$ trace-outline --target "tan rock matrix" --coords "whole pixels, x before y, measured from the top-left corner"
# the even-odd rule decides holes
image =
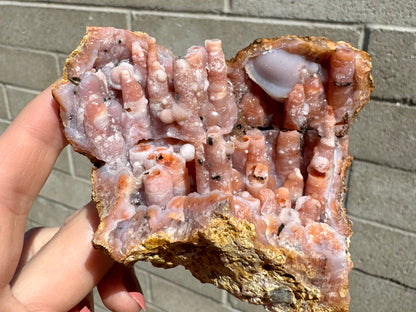
[[[227,63],[219,40],[205,40],[205,46],[190,47],[184,57],[177,58],[167,49],[156,44],[156,40],[147,34],[106,27],[90,27],[79,47],[67,59],[62,79],[55,84],[53,94],[60,105],[60,116],[66,137],[77,151],[86,155],[93,163],[93,198],[97,205],[101,222],[92,242],[118,261],[124,263],[145,260],[166,268],[182,265],[201,281],[211,283],[250,303],[263,305],[270,311],[349,311],[348,274],[352,267],[348,249],[351,227],[342,205],[347,170],[353,158],[348,153],[348,130],[353,119],[368,100],[373,89],[370,58],[366,53],[355,49],[345,42],[334,42],[322,37],[301,38],[293,36],[256,40]]]

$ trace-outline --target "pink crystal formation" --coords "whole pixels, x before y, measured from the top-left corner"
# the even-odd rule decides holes
[[[93,198],[99,210],[101,223],[94,237],[94,244],[104,249],[116,260],[123,263],[145,260],[167,268],[182,264],[203,282],[210,282],[251,303],[262,304],[270,311],[349,311],[348,274],[352,267],[348,249],[351,227],[342,205],[347,169],[352,159],[348,152],[348,129],[354,117],[369,99],[373,87],[370,74],[371,64],[368,55],[343,42],[336,43],[324,38],[301,38],[292,36],[257,40],[226,63],[220,40],[206,40],[204,46],[191,46],[184,57],[178,58],[147,34],[111,28],[87,28],[87,33],[80,45],[67,60],[63,77],[54,87],[53,94],[60,105],[60,116],[66,137],[76,150],[88,156],[93,163]]]

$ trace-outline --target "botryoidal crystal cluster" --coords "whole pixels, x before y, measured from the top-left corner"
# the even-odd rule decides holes
[[[342,204],[347,170],[352,159],[348,152],[348,130],[353,119],[368,100],[373,89],[370,56],[344,42],[334,42],[322,37],[301,38],[293,36],[257,40],[226,62],[220,40],[206,40],[204,46],[190,47],[184,57],[176,57],[148,34],[106,27],[90,27],[80,45],[67,60],[62,79],[55,84],[53,94],[60,105],[60,117],[66,137],[76,151],[86,155],[92,162],[93,198],[97,205],[101,222],[92,242],[122,264],[145,260],[164,268],[182,265],[201,281],[211,283],[248,302],[263,305],[270,311],[349,311],[348,274],[352,267],[348,250],[351,226]]]

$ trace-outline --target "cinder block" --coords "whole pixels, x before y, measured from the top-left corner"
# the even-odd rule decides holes
[[[53,1],[45,1],[48,2],[60,3],[81,4],[91,4],[95,6],[104,6],[123,7],[141,9],[153,9],[175,11],[187,11],[200,12],[204,11],[215,12],[222,12],[224,5],[224,0],[196,0],[192,1],[180,0],[160,0],[156,1],[152,0],[143,0],[139,1],[135,0],[103,0],[99,1],[89,0],[55,0]],[[39,0],[25,0],[28,1],[34,2]]]
[[[362,21],[367,23],[408,26],[416,26],[416,20],[414,14],[414,4],[412,1],[404,0],[398,0],[394,1],[388,0],[368,0],[364,1],[356,1],[358,4],[354,7],[357,11]],[[342,0],[338,2],[345,4]],[[349,7],[349,4],[345,6]]]
[[[73,178],[71,176],[56,170],[53,170],[51,174],[45,184],[40,193],[43,197],[62,203],[70,207],[77,209],[81,208],[91,200],[91,184],[83,180]]]
[[[235,56],[236,52],[247,46],[253,41],[258,38],[282,36],[289,34],[303,36],[313,35],[318,36],[325,36],[334,40],[342,40],[350,42],[354,45],[358,45],[361,32],[361,28],[355,26],[343,25],[317,25],[310,23],[288,23],[284,21],[277,21],[247,18],[208,16],[206,15],[174,14],[150,13],[137,12],[133,14],[133,29],[143,31],[156,38],[159,44],[163,45],[172,50],[175,55],[184,55],[189,47],[193,45],[203,45],[206,38],[209,39],[217,38],[223,40],[223,47],[227,59]]]
[[[416,253],[414,248],[416,236],[414,233],[408,233],[353,217],[351,217],[353,224],[353,232],[350,249],[354,266],[358,269],[370,274],[397,281],[405,285],[416,288],[416,268],[415,263]]]
[[[197,311],[202,312],[210,312],[214,311],[219,312],[229,312],[229,310],[215,301],[196,293],[186,289],[159,277],[155,275],[151,275],[152,295],[152,304],[170,312],[193,312]]]
[[[223,291],[210,284],[202,283],[194,277],[193,277],[191,273],[180,266],[170,269],[165,269],[153,267],[150,263],[146,262],[140,262],[136,264],[136,267],[146,271],[153,275],[158,276],[161,278],[165,279],[190,290],[202,296],[208,297],[218,302],[222,302]]]
[[[58,78],[58,73],[55,56],[49,53],[38,52],[15,48],[10,47],[0,46],[0,82],[8,84],[16,85],[33,89],[41,90],[47,87]]]
[[[370,276],[354,270],[349,274],[350,282],[350,291],[351,297],[350,312],[360,312],[364,311],[369,312],[391,312],[414,311],[416,300],[416,291],[399,285],[390,281]]]
[[[144,295],[146,304],[151,301],[151,292],[150,275],[149,273],[139,268],[141,267],[137,265],[136,263],[134,267],[135,269],[135,273],[139,281],[142,290]]]
[[[361,11],[357,8],[358,4],[362,4],[362,1],[358,0],[352,0],[346,6],[344,2],[339,0],[333,1],[328,1],[323,4],[318,4],[315,0],[297,1],[280,1],[258,0],[232,0],[231,12],[246,15],[269,17],[273,17],[308,20],[333,21],[340,21],[345,22],[360,19],[361,14],[365,19],[365,10],[363,13],[363,7],[360,6]]]
[[[12,119],[15,119],[22,109],[33,99],[39,94],[39,92],[12,86],[6,86],[6,91]]]
[[[232,307],[239,310],[239,311],[246,312],[264,312],[266,311],[264,307],[260,305],[249,304],[242,301],[230,295],[228,295],[229,297],[229,301]]]
[[[27,219],[25,230],[26,231],[30,230],[32,228],[38,227],[42,225],[40,224],[39,224],[29,219]]]
[[[348,194],[348,205],[347,209],[348,213],[355,216],[389,225],[405,230],[416,232],[416,212],[415,208],[416,198],[416,174],[359,161],[355,161],[352,166]]]
[[[192,1],[182,0],[161,0],[157,1],[151,0],[146,0],[138,2],[134,0],[125,0],[127,6],[135,8],[155,9],[175,11],[208,12],[222,12],[224,7],[224,0],[196,0]],[[113,4],[118,2],[117,0],[107,0]]]
[[[128,28],[128,12],[119,12],[116,10],[102,10],[90,7],[84,9],[79,6],[73,6],[65,8],[61,7],[43,6],[39,7],[35,6],[0,5],[0,27],[2,35],[0,41],[0,43],[15,46],[58,52],[68,53],[75,49],[84,35],[86,26],[112,26],[122,28]]]
[[[10,118],[6,101],[6,92],[4,86],[0,84],[0,119],[6,119],[6,120]]]
[[[232,0],[231,12],[244,15],[285,18],[306,20],[325,21],[367,23],[372,23],[415,26],[416,22],[414,15],[414,4],[406,0],[399,0],[395,1],[385,0],[351,0],[347,2],[340,0],[326,1],[320,4],[315,0],[291,1],[279,0],[281,1],[259,0]]]
[[[95,312],[108,312],[108,310],[102,306],[97,304],[95,304],[94,309]]]
[[[75,176],[85,179],[89,181],[91,178],[92,164],[89,159],[85,156],[78,153],[74,151],[72,147],[70,149],[73,162]]]
[[[409,99],[416,103],[416,86],[413,82],[414,76],[414,68],[416,68],[416,47],[414,43],[416,40],[416,29],[390,28],[374,27],[370,27],[370,32],[368,50],[373,60],[374,69],[373,72],[376,88],[374,92],[374,96],[385,99],[401,100],[402,99]]]
[[[60,76],[62,76],[63,72],[63,69],[65,65],[66,59],[67,59],[69,55],[67,54],[63,54],[61,55],[62,54],[58,55],[58,67]]]
[[[54,168],[64,172],[68,174],[71,174],[70,157],[69,155],[70,151],[69,152],[70,147],[68,145],[61,153],[58,157],[55,164]]]
[[[350,133],[350,153],[355,157],[359,159],[374,162],[408,170],[416,171],[416,137],[416,107],[411,107],[403,105],[395,105],[390,103],[374,101],[370,101],[359,114],[353,124]]]
[[[98,292],[97,288],[94,288],[93,291],[94,305],[95,311],[93,312],[108,312],[108,311],[105,307]]]
[[[160,308],[146,302],[146,312],[168,312],[170,311],[166,311]]]
[[[33,204],[29,214],[28,218],[32,221],[43,226],[54,227],[60,227],[66,219],[68,217],[75,212],[75,209],[60,204],[41,197],[37,197]]]

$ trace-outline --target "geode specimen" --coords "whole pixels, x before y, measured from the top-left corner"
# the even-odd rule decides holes
[[[66,136],[76,151],[85,154],[93,163],[93,198],[98,207],[101,223],[94,237],[94,244],[102,248],[116,260],[123,263],[145,260],[165,268],[182,265],[201,281],[211,283],[250,303],[263,305],[270,311],[349,311],[348,274],[352,266],[348,250],[351,225],[341,205],[345,187],[346,173],[351,161],[348,151],[348,130],[354,117],[368,100],[373,89],[370,73],[371,66],[369,56],[343,42],[336,43],[324,38],[291,36],[257,40],[226,63],[219,40],[207,40],[204,46],[191,47],[183,58],[177,58],[147,34],[111,28],[89,28],[80,46],[68,57],[62,79],[54,85],[53,95],[60,105],[60,115]]]

